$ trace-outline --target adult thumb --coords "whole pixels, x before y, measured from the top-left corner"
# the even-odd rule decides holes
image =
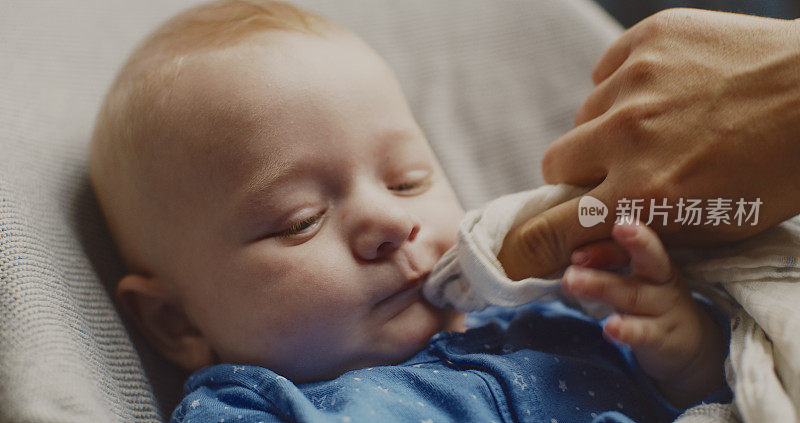
[[[498,254],[498,258],[509,278],[513,280],[520,280],[529,277],[543,277],[567,266],[570,262],[570,256],[573,250],[585,244],[610,237],[614,221],[613,210],[606,206],[609,202],[605,200],[603,184],[588,193],[561,203],[527,220],[509,231]],[[605,207],[606,215],[601,217],[602,207]],[[585,214],[583,219],[579,218],[579,211]],[[588,196],[593,198],[581,201]]]

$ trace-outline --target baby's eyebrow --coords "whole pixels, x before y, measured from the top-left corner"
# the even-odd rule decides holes
[[[244,184],[243,188],[236,193],[233,201],[236,218],[248,218],[258,212],[262,211],[265,198],[269,197],[275,186],[288,177],[297,172],[298,168],[295,163],[291,163],[282,161],[275,161],[268,164],[257,172],[254,176]]]
[[[377,140],[380,140],[380,152],[384,153],[397,146],[398,143],[404,141],[408,141],[423,134],[420,128],[416,127],[417,128],[406,128],[389,130],[379,136]]]

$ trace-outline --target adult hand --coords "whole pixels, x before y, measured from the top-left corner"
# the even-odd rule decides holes
[[[689,225],[676,222],[676,209],[670,211],[670,222],[664,226],[657,220],[652,226],[667,241],[689,243],[720,242],[747,238],[800,212],[800,22],[688,9],[671,9],[651,16],[624,33],[601,57],[591,75],[596,86],[577,112],[574,129],[555,141],[544,155],[542,165],[545,182],[595,186],[588,194],[609,206],[611,219],[589,229],[578,225],[578,198],[565,202],[529,220],[508,234],[498,257],[512,279],[544,275],[566,266],[575,247],[609,237],[613,224],[615,207],[620,199],[644,199],[642,219],[646,221],[650,199],[675,206],[680,199],[702,199],[703,206],[715,198],[752,201],[759,197],[761,203],[757,225],[709,224]]]

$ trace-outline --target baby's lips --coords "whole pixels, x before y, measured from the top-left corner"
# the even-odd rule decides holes
[[[377,305],[384,304],[390,301],[394,298],[408,291],[419,289],[422,285],[427,279],[431,271],[428,271],[418,276],[408,277],[404,278],[402,284],[387,295],[383,297],[378,301]]]
[[[425,273],[418,277],[409,279],[406,282],[406,288],[411,288],[420,286],[426,282],[430,274],[430,271],[425,272]]]

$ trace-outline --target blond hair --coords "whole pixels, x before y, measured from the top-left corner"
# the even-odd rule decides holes
[[[321,36],[347,32],[323,18],[283,2],[267,0],[225,0],[212,2],[188,9],[162,24],[136,48],[120,71],[105,98],[97,118],[91,142],[89,166],[90,180],[117,247],[129,271],[144,274],[152,273],[151,269],[165,252],[156,225],[162,215],[159,209],[165,206],[162,192],[157,192],[156,184],[149,175],[154,168],[156,159],[172,147],[164,131],[169,124],[164,118],[172,86],[179,77],[182,65],[187,58],[239,45],[259,34],[269,31],[292,31]]]

